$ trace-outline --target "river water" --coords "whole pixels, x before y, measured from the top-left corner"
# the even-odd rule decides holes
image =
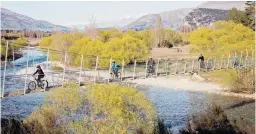
[[[193,92],[182,90],[178,90],[168,89],[156,87],[151,87],[143,90],[148,97],[151,101],[156,109],[159,117],[165,120],[165,124],[168,126],[172,126],[175,130],[176,129],[184,127],[188,115],[197,114],[206,109],[213,101],[216,103],[221,105],[226,111],[228,117],[232,119],[242,117],[246,120],[253,124],[254,124],[255,120],[255,100],[245,99],[240,98],[236,97],[230,97],[219,95],[197,92]],[[33,110],[35,108],[43,103],[44,96],[47,92],[37,93],[28,94],[20,96],[6,97],[1,100],[1,113],[2,117],[9,117],[13,116],[18,117],[23,119],[27,117]],[[26,53],[23,57],[15,61],[16,65],[20,65],[15,67],[16,71],[22,68],[26,65],[26,58],[27,60]],[[36,62],[42,62],[46,60],[45,56],[41,53],[37,51],[38,53],[33,56],[35,57],[29,56]],[[14,90],[13,86],[7,85],[5,91],[9,91]],[[14,70],[10,65],[7,70],[9,75]],[[15,83],[24,83],[20,82],[18,78]],[[11,83],[12,79],[8,79],[7,82]],[[29,62],[32,65],[33,60]],[[36,51],[35,49],[31,51]]]

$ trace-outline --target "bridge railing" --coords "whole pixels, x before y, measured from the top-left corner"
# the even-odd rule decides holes
[[[1,93],[2,97],[12,91],[20,91],[26,94],[27,92],[28,83],[34,79],[30,77],[36,71],[36,65],[40,65],[44,71],[45,75],[45,79],[49,82],[50,87],[62,86],[64,82],[70,81],[74,81],[81,86],[82,83],[93,82],[100,82],[123,81],[127,79],[135,79],[146,78],[150,75],[147,73],[148,65],[148,59],[125,59],[117,57],[102,57],[78,54],[76,53],[62,52],[48,49],[30,48],[28,47],[23,50],[24,54],[23,59],[25,59],[25,62],[17,63],[13,60],[11,64],[7,70],[7,57],[5,60],[4,71],[1,75]],[[202,65],[197,59],[186,59],[182,60],[166,59],[153,59],[156,63],[154,76],[164,76],[178,74],[190,73],[202,71],[209,71],[221,69],[227,69],[234,68],[234,58],[229,53],[229,57],[215,58],[207,58]],[[255,62],[253,57],[250,57],[247,52],[247,55],[241,54],[238,61],[239,67],[253,67]],[[113,80],[110,75],[111,64],[113,60],[117,61],[120,66],[121,78]],[[8,46],[6,50],[8,52]],[[46,91],[43,88],[42,91]]]

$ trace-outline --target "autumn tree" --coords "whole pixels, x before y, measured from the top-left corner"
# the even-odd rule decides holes
[[[98,37],[98,31],[96,23],[96,18],[95,20],[94,16],[91,16],[89,19],[89,24],[85,26],[85,34],[91,38],[92,40],[96,40]]]
[[[153,35],[155,39],[154,47],[160,47],[162,42],[162,25],[161,21],[162,23],[161,17],[158,13],[156,16],[156,21],[153,27]]]
[[[245,13],[248,19],[248,26],[254,30],[255,32],[255,1],[248,1],[245,3],[247,7],[245,9]]]
[[[232,8],[231,11],[230,9],[226,17],[226,20],[231,20],[235,22],[235,23],[239,23],[244,25],[247,26],[248,22],[248,20],[246,16],[245,12],[241,11],[236,8]]]

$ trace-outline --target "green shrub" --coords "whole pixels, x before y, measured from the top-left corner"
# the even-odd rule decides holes
[[[52,66],[51,69],[55,71],[62,71],[64,69],[62,67],[56,66]]]
[[[142,92],[139,92],[132,88],[114,85],[106,85],[92,84],[86,85],[86,89],[79,88],[74,82],[63,85],[63,87],[56,88],[49,91],[42,106],[34,110],[30,116],[25,120],[25,124],[30,127],[30,131],[36,133],[82,133],[105,133],[109,134],[116,133],[134,133],[139,130],[148,134],[153,133],[154,129],[155,111],[151,103]]]

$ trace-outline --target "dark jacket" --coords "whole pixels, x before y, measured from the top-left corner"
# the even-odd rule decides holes
[[[39,67],[33,75],[36,75],[34,74],[38,73],[38,75],[44,77],[44,73],[42,69],[40,68]]]
[[[203,56],[199,56],[198,60],[199,62],[199,60],[204,61],[204,57]]]
[[[149,67],[150,66],[154,66],[156,64],[154,60],[152,59],[151,58],[148,62]]]

